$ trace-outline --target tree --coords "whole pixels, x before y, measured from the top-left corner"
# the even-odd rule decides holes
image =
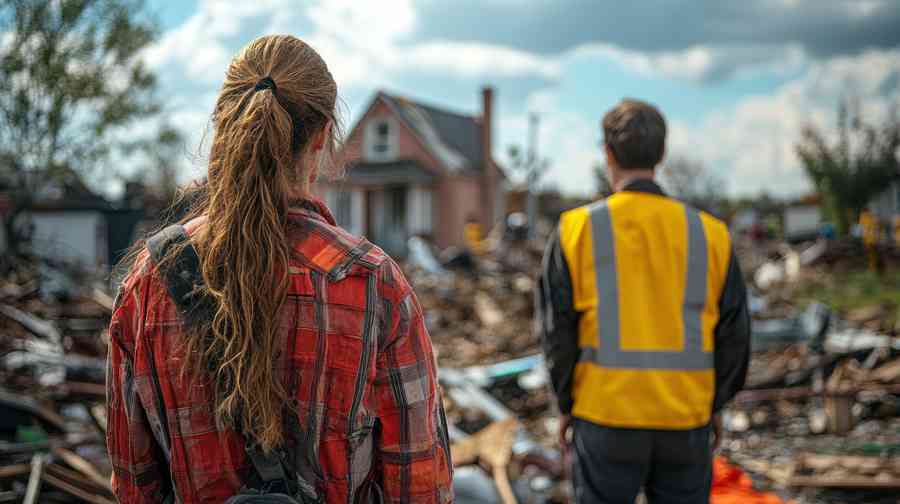
[[[128,152],[139,152],[143,154],[143,160],[139,164],[140,168],[135,177],[127,181],[140,184],[144,188],[148,195],[166,207],[174,202],[178,190],[177,177],[177,169],[180,160],[186,156],[183,136],[179,131],[169,124],[162,124],[156,135],[150,138],[136,143],[131,146]]]
[[[602,163],[598,162],[593,165],[592,170],[594,174],[596,187],[595,199],[601,199],[606,198],[612,195],[614,191],[611,182],[609,178],[607,166]]]
[[[825,134],[811,124],[804,129],[802,139],[796,146],[796,151],[809,178],[822,197],[824,213],[834,220],[839,231],[846,234],[851,224],[857,220],[860,213],[873,198],[883,191],[894,180],[900,177],[900,164],[897,157],[900,146],[900,122],[894,110],[887,120],[878,126],[865,122],[858,110],[854,111],[845,103],[841,103],[838,112],[838,129],[836,141],[829,142]]]
[[[717,214],[720,207],[725,201],[724,192],[724,183],[722,179],[709,172],[701,162],[684,157],[673,157],[662,165],[659,177],[661,185],[674,197],[704,211]]]
[[[0,95],[0,186],[11,190],[11,209],[4,219],[9,244],[15,252],[20,244],[14,225],[16,218],[48,185],[70,178],[82,179],[125,143],[125,128],[136,120],[149,118],[160,111],[154,96],[155,77],[143,64],[141,52],[155,38],[155,25],[146,17],[142,0],[4,0],[0,5],[0,79],[5,89]]]
[[[537,191],[539,182],[549,168],[550,164],[549,160],[538,156],[537,149],[538,124],[539,120],[537,114],[530,114],[529,119],[529,146],[526,152],[515,144],[508,147],[509,164],[515,173],[521,174],[527,191],[526,211],[529,221],[529,234],[533,236],[536,220],[539,212],[538,205]]]

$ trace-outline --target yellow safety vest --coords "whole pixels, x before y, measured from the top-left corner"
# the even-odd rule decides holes
[[[647,192],[618,192],[605,201],[563,213],[560,223],[560,241],[572,278],[575,309],[580,313],[579,331],[580,358],[573,381],[574,416],[606,426],[657,429],[689,429],[706,425],[710,419],[715,387],[714,358],[714,331],[719,319],[719,301],[729,266],[731,244],[727,228],[721,221],[670,198]]]

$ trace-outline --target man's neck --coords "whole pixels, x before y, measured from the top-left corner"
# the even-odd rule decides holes
[[[617,192],[623,191],[628,186],[632,183],[638,180],[646,180],[653,181],[655,173],[654,170],[634,170],[629,172],[615,183],[614,187],[614,191]]]

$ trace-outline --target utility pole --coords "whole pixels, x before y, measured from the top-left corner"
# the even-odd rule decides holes
[[[537,149],[538,145],[538,137],[539,117],[535,112],[529,115],[529,142],[526,160],[526,185],[528,193],[526,203],[526,211],[528,219],[528,233],[529,239],[534,238],[538,211],[537,206],[537,183],[543,171],[540,165]]]

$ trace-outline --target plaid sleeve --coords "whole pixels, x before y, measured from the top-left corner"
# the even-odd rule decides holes
[[[161,503],[163,498],[166,464],[160,460],[160,452],[152,434],[146,413],[139,398],[138,389],[140,385],[135,378],[135,347],[136,327],[142,315],[136,289],[129,285],[120,294],[110,325],[107,370],[107,445],[112,467],[112,487],[118,502],[128,504]]]
[[[437,387],[437,370],[430,339],[424,324],[422,310],[415,295],[395,263],[388,261],[382,270],[383,329],[378,358],[375,388],[377,413],[381,424],[377,450],[377,464],[386,502],[448,503],[453,501],[451,484],[452,469],[447,431],[442,402]]]

